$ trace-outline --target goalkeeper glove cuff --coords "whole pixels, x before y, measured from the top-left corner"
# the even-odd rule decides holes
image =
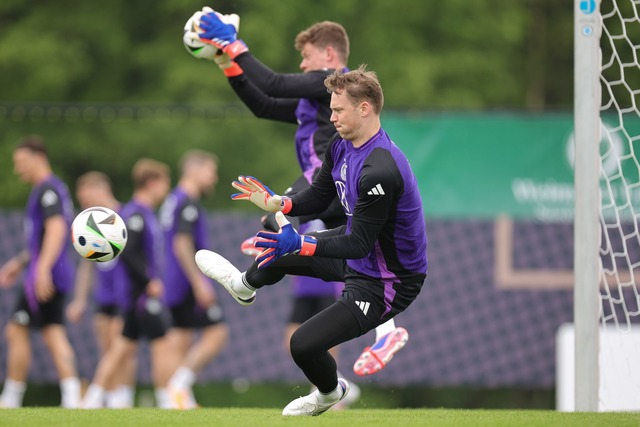
[[[292,207],[292,202],[290,198],[282,195],[281,200],[282,198],[281,205],[281,212],[285,214],[287,214],[291,211]]]
[[[238,56],[243,53],[247,52],[249,50],[246,44],[241,40],[237,40],[224,46],[223,51],[233,60]]]
[[[315,237],[306,235],[301,235],[301,247],[298,253],[301,256],[314,256],[317,246],[317,240]]]

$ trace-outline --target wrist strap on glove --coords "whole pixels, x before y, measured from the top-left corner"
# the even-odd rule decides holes
[[[223,51],[233,60],[239,55],[249,50],[246,44],[241,40],[236,40],[223,48]]]

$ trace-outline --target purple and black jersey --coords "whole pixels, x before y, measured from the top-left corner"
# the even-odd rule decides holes
[[[35,271],[41,248],[45,229],[45,220],[58,215],[63,215],[69,229],[74,216],[73,204],[67,186],[56,175],[52,175],[32,189],[27,204],[24,224],[27,246],[30,256],[30,261],[27,269],[24,286],[27,299],[32,308],[36,306],[35,289]],[[72,289],[75,273],[75,265],[71,257],[71,239],[66,237],[64,246],[52,268],[52,279],[57,291],[64,294]]]
[[[308,182],[311,182],[314,172],[321,167],[328,141],[335,132],[335,127],[330,121],[331,112],[330,107],[331,94],[327,92],[324,81],[334,70],[328,69],[304,73],[282,74],[276,73],[256,59],[249,51],[238,56],[235,60],[241,67],[245,73],[229,79],[231,86],[241,99],[251,110],[258,117],[298,124],[295,136],[296,155],[301,169]]]
[[[117,281],[116,270],[116,266],[119,260],[119,257],[112,260],[104,262],[95,263],[96,270],[95,281],[94,299],[98,305],[104,306],[108,306],[117,304],[117,298],[116,285]]]
[[[405,156],[381,128],[368,142],[357,148],[349,141],[342,139],[337,135],[332,139],[321,170],[310,188],[292,196],[293,208],[289,214],[297,216],[324,209],[337,193],[348,219],[344,235],[323,238],[319,235],[315,256],[347,259],[347,268],[358,274],[373,278],[390,285],[397,282],[423,282],[426,276],[427,268],[426,250],[427,246],[426,229],[421,199],[416,179]]]
[[[208,232],[206,220],[206,213],[198,201],[189,197],[180,187],[176,187],[167,198],[160,209],[160,219],[166,244],[164,253],[165,271],[165,301],[169,307],[174,307],[185,301],[192,293],[192,287],[177,258],[173,249],[172,244],[175,236],[180,233],[186,233],[193,238],[195,250],[203,249],[208,247]]]
[[[133,199],[124,205],[119,212],[127,227],[128,236],[127,245],[119,257],[119,261],[116,265],[114,274],[117,278],[117,294],[119,307],[124,310],[129,310],[139,303],[140,297],[145,295],[147,285],[151,279],[161,277],[162,235],[158,221],[153,210],[149,207],[139,203]]]

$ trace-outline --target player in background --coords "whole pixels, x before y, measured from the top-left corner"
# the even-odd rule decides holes
[[[407,159],[381,127],[380,114],[383,104],[383,92],[376,75],[362,66],[357,70],[344,73],[338,69],[326,79],[325,85],[331,92],[331,119],[339,133],[329,143],[321,170],[309,188],[289,197],[283,197],[275,194],[255,178],[242,176],[232,185],[241,192],[231,196],[235,200],[248,200],[267,211],[275,213],[280,228],[279,232],[260,231],[255,246],[265,249],[244,274],[220,255],[207,250],[197,251],[196,262],[202,271],[220,283],[242,305],[252,304],[260,287],[278,283],[287,274],[312,276],[331,281],[344,280],[345,287],[340,299],[301,325],[291,339],[291,351],[294,361],[318,390],[292,401],[282,410],[285,416],[319,415],[344,399],[349,390],[349,382],[337,376],[337,365],[328,350],[334,346],[360,336],[404,311],[417,297],[426,278],[427,266],[427,244],[423,208],[417,182]],[[322,212],[337,195],[349,220],[345,226],[300,236],[283,215],[299,216]],[[254,327],[248,319],[246,328]]]
[[[0,267],[0,286],[5,287],[13,286],[25,269],[23,288],[19,295],[15,310],[4,331],[7,341],[7,374],[0,400],[0,407],[12,408],[21,407],[31,360],[30,329],[40,331],[45,344],[52,356],[59,377],[61,393],[61,406],[68,408],[78,407],[80,402],[80,384],[76,370],[74,353],[67,336],[63,321],[66,294],[72,290],[75,272],[75,266],[69,252],[70,242],[69,232],[74,213],[73,206],[67,187],[52,171],[45,144],[39,136],[28,136],[21,140],[13,152],[14,170],[21,180],[33,186],[26,207],[24,224],[27,243],[26,248]]]
[[[115,268],[118,308],[122,312],[123,324],[121,333],[114,341],[105,355],[98,364],[93,380],[84,397],[81,407],[88,408],[100,408],[105,406],[106,388],[115,377],[125,362],[136,355],[139,339],[145,338],[150,341],[151,369],[153,383],[155,387],[157,406],[164,408],[170,407],[166,387],[170,375],[169,368],[163,359],[167,353],[165,335],[168,324],[163,314],[164,305],[162,301],[163,287],[161,266],[162,260],[162,234],[154,210],[164,199],[170,189],[170,174],[168,165],[144,157],[135,163],[132,173],[134,192],[131,200],[122,206],[118,212],[127,225],[128,238],[127,244],[120,256]]]
[[[213,192],[218,180],[218,159],[214,154],[200,150],[189,150],[180,159],[181,176],[177,185],[165,200],[160,210],[160,222],[164,232],[165,250],[164,258],[165,270],[165,301],[171,312],[172,324],[167,335],[169,352],[165,357],[171,360],[170,365],[174,372],[168,383],[169,398],[174,409],[193,409],[198,407],[192,391],[198,373],[219,354],[227,342],[228,328],[224,321],[222,310],[218,303],[212,281],[201,273],[194,261],[194,257],[197,250],[209,247],[208,230],[205,210],[201,207],[200,198]],[[193,343],[196,331],[202,331],[198,341]]]
[[[329,21],[319,22],[300,32],[295,39],[295,47],[303,57],[299,67],[303,73],[289,74],[276,73],[253,56],[244,42],[237,38],[237,30],[234,25],[223,22],[214,11],[201,15],[200,26],[203,32],[199,36],[201,41],[210,43],[220,48],[223,54],[213,57],[228,78],[229,83],[238,96],[257,117],[297,124],[294,141],[297,158],[302,174],[284,194],[294,194],[308,187],[321,166],[329,140],[336,130],[330,120],[330,96],[324,85],[324,79],[335,70],[347,71],[347,66],[350,48],[348,35],[342,25]],[[376,328],[376,343],[366,348],[354,364],[354,372],[359,375],[368,375],[378,372],[389,362],[396,352],[403,348],[408,339],[408,332],[403,328],[397,328],[392,319]],[[320,219],[330,228],[346,223],[346,219],[337,198],[324,212],[299,218],[299,223],[303,224],[312,219]],[[264,222],[265,227],[272,230],[278,230],[272,215],[266,215]],[[302,289],[308,280],[310,288],[317,286],[313,279],[294,279],[303,282],[296,284],[296,289]],[[295,312],[307,311],[308,316],[318,311],[293,306]],[[297,294],[293,304],[306,304],[297,298],[304,294]],[[331,289],[319,294],[320,300],[325,298]],[[357,397],[358,391],[355,386],[351,398]],[[301,319],[291,318],[293,324]],[[337,284],[327,284],[335,288]],[[323,309],[318,303],[317,309]]]
[[[67,307],[67,318],[74,323],[80,322],[88,306],[89,295],[94,284],[93,298],[95,302],[93,323],[101,359],[105,355],[122,331],[122,319],[119,315],[117,305],[115,267],[119,258],[106,262],[94,262],[81,260],[77,271],[74,298]],[[88,171],[76,179],[76,197],[82,210],[96,206],[106,207],[116,212],[120,211],[121,203],[113,196],[111,181],[105,173],[97,171]],[[129,408],[134,406],[136,366],[136,360],[135,356],[124,362],[113,378],[113,383],[107,385],[106,406],[110,408]]]

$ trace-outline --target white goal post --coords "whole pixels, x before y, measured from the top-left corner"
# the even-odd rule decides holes
[[[600,47],[601,21],[599,13],[598,0],[574,0],[574,106],[575,166],[574,185],[575,191],[574,236],[574,273],[575,375],[575,410],[580,411],[597,411],[598,407],[599,371],[598,366],[599,344],[598,335],[600,304],[598,289],[600,278],[599,270],[600,224],[600,203],[599,180],[600,158],[599,154],[601,93],[600,84]]]
[[[578,411],[640,410],[640,247],[640,0],[574,0],[574,68],[575,200],[574,227],[574,326],[575,330],[574,363],[574,409]]]

